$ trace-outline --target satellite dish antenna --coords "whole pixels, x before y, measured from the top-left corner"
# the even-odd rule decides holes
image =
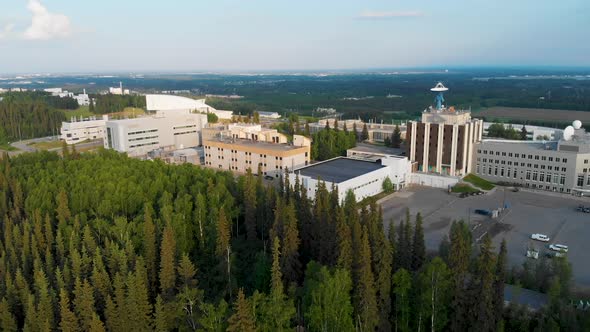
[[[582,122],[579,120],[574,120],[572,124],[573,128],[577,130],[581,128],[582,126]]]
[[[564,140],[568,141],[571,140],[572,136],[573,136],[575,131],[574,127],[570,126],[566,127],[563,133],[563,136]]]

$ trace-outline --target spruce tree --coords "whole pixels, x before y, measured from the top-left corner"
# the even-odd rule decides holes
[[[468,272],[471,249],[471,244],[470,239],[466,234],[467,232],[465,223],[462,221],[460,222],[453,222],[450,235],[451,245],[449,260],[449,266],[452,272],[451,308],[452,310],[450,318],[450,328],[455,331],[459,331],[466,330],[468,325],[468,310],[469,306],[468,299],[469,299],[465,285]]]
[[[230,226],[225,213],[224,209],[221,209],[219,216],[217,235],[216,255],[218,260],[222,275],[224,275],[224,279],[227,280],[226,286],[226,290],[231,297],[232,292],[231,269],[231,243]]]
[[[301,278],[301,263],[299,257],[299,251],[300,241],[295,209],[293,201],[290,201],[285,208],[284,213],[284,229],[282,243],[283,249],[283,253],[281,256],[281,268],[284,274],[284,279],[287,285],[291,283],[297,283]]]
[[[355,312],[358,319],[357,323],[361,330],[371,331],[375,329],[379,322],[374,276],[371,266],[371,252],[367,227],[366,225],[362,227],[360,249],[358,253],[359,258],[357,262],[356,273],[358,282],[353,295]]]
[[[151,299],[155,295],[157,271],[157,246],[156,227],[152,219],[153,211],[151,205],[146,203],[144,206],[143,240],[143,255],[145,259],[148,278],[148,288]]]
[[[393,286],[393,292],[395,296],[395,301],[394,308],[395,312],[394,317],[394,325],[396,331],[405,332],[410,331],[410,291],[412,282],[412,278],[409,272],[405,268],[401,268],[392,276]]]
[[[255,181],[254,181],[251,169],[248,168],[244,186],[244,219],[248,241],[252,241],[256,240],[257,235],[256,228],[256,205],[257,201]]]
[[[367,125],[365,122],[362,129],[361,137],[361,141],[364,141],[369,139],[369,134],[368,130]]]
[[[495,271],[494,290],[494,303],[495,323],[496,328],[499,328],[500,323],[502,319],[501,313],[503,312],[504,304],[504,289],[506,274],[506,269],[507,253],[506,242],[504,238],[501,243],[500,250],[497,259]]]
[[[234,312],[228,321],[229,325],[227,329],[228,332],[256,332],[256,326],[253,312],[251,306],[249,302],[246,298],[242,289],[240,287],[236,301],[234,303]]]
[[[92,313],[92,320],[88,330],[88,332],[106,332],[105,327],[103,323],[100,319],[100,318],[96,313]],[[142,330],[138,330],[136,331],[140,331]]]
[[[414,233],[412,243],[412,271],[419,271],[423,264],[426,258],[426,253],[424,237],[424,232],[422,224],[422,217],[419,212],[416,216],[416,223],[414,229]]]
[[[146,271],[142,257],[139,257],[136,264],[136,268],[134,273],[129,272],[126,283],[127,287],[126,301],[126,323],[129,328],[136,331],[147,331],[151,329],[152,323],[151,319],[152,315],[151,310],[151,306],[148,298],[147,279]]]
[[[174,293],[176,276],[175,272],[176,270],[176,243],[172,226],[168,223],[164,229],[162,236],[162,240],[160,254],[160,269],[159,274],[160,290],[163,298],[167,300],[172,298],[173,293]]]
[[[74,293],[75,297],[73,302],[77,318],[78,317],[80,326],[84,329],[89,329],[93,318],[92,315],[95,312],[94,303],[93,289],[89,282],[86,279],[82,281],[78,278],[76,278]]]
[[[472,327],[478,331],[486,332],[487,331],[496,331],[496,318],[494,302],[495,298],[494,289],[496,263],[490,235],[486,234],[483,239],[480,248],[480,252],[477,263],[477,271],[473,279],[476,292],[474,299],[477,299],[473,308],[475,312],[473,319]]]
[[[338,208],[336,211],[336,227],[338,246],[338,251],[337,266],[348,271],[352,271],[353,252],[352,249],[352,238],[351,229],[349,225],[346,220],[346,216],[343,208]]]
[[[399,125],[396,125],[394,129],[394,131],[391,138],[391,146],[394,148],[400,148],[402,140],[401,137],[401,131],[399,127]]]
[[[17,325],[16,320],[14,316],[9,309],[9,305],[7,300],[3,297],[0,303],[0,326],[3,331],[12,332],[17,332]],[[70,331],[75,331],[74,329]]]

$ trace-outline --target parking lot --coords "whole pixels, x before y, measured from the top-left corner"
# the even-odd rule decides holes
[[[461,219],[468,220],[475,229],[474,234],[478,237],[487,231],[494,235],[493,241],[497,249],[504,237],[507,241],[508,257],[509,263],[521,265],[524,260],[527,247],[535,247],[543,254],[548,251],[547,246],[552,243],[564,244],[569,246],[568,258],[573,267],[574,280],[577,285],[585,288],[590,286],[590,266],[587,256],[590,251],[590,214],[575,211],[580,204],[590,205],[590,198],[580,198],[550,193],[539,193],[524,191],[514,192],[500,188],[487,195],[460,198],[440,189],[421,187],[412,187],[399,192],[381,202],[386,229],[392,217],[396,225],[405,215],[405,210],[408,206],[413,217],[419,212],[424,216],[425,241],[428,250],[436,250],[444,236],[447,235],[452,221]],[[475,209],[497,209],[505,203],[511,206],[497,220],[501,223],[494,226],[490,218],[473,213]],[[551,238],[549,244],[530,240],[531,233],[543,233]]]

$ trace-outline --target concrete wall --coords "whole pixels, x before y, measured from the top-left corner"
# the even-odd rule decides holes
[[[138,156],[147,154],[147,152],[163,147],[173,147],[176,149],[192,147],[201,145],[201,141],[200,134],[202,129],[207,123],[207,117],[203,114],[184,114],[180,115],[161,117],[144,117],[131,119],[106,121],[106,138],[104,142],[105,148],[111,148],[121,152],[126,152],[131,156]]]
[[[459,182],[460,178],[458,177],[453,177],[441,176],[432,174],[420,173],[417,172],[410,175],[410,183],[413,184],[426,186],[438,188],[447,189],[453,186]]]

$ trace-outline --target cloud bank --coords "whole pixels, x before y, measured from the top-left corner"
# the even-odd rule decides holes
[[[425,15],[419,11],[363,11],[357,18],[364,19],[386,19],[407,18],[421,17]]]
[[[12,32],[14,27],[14,24],[8,24],[1,28],[0,31],[0,39],[2,39],[6,38],[11,35]]]
[[[24,31],[23,36],[25,39],[34,40],[45,40],[68,37],[72,34],[72,29],[70,21],[68,17],[62,14],[53,13],[49,12],[45,6],[38,0],[29,0],[27,7],[32,15],[31,25]]]

